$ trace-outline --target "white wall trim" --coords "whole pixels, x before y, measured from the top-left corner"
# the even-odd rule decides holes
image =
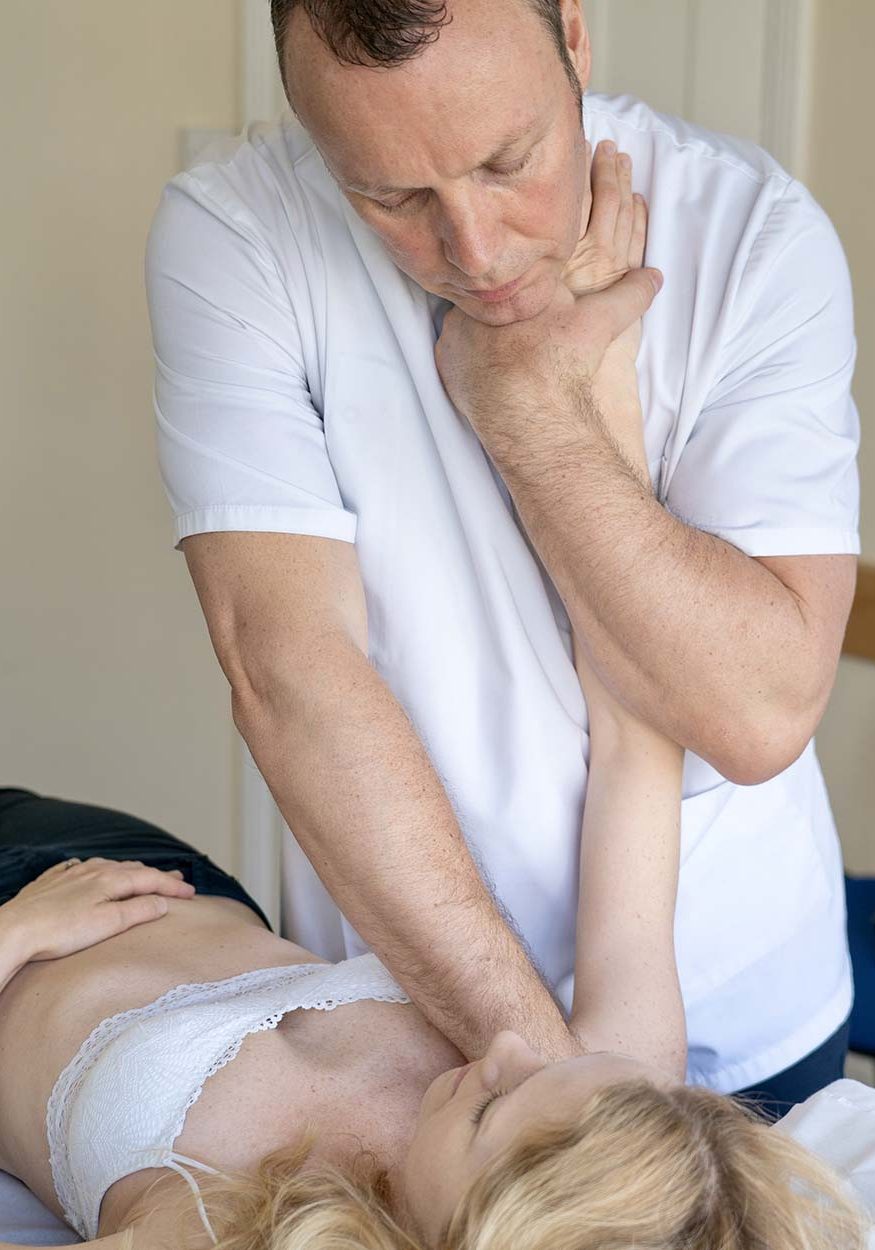
[[[762,87],[762,143],[794,176],[805,182],[807,175],[810,123],[807,102],[810,98],[813,61],[814,0],[767,0],[764,14],[765,30],[764,81]]]
[[[809,135],[814,42],[815,0],[746,0],[737,10],[719,0],[671,0],[671,4],[647,6],[640,0],[582,0],[593,43],[596,89],[610,94],[630,92],[654,107],[715,130],[741,134],[763,145],[795,176],[805,181]],[[731,106],[739,91],[744,93],[744,108]],[[734,67],[731,77],[727,71],[727,59]]]

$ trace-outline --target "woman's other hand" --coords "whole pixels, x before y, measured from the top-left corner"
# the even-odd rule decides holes
[[[594,155],[588,140],[586,145],[590,179],[589,211],[585,229],[563,270],[562,279],[573,295],[577,296],[603,290],[615,284],[630,270],[642,266],[647,229],[647,206],[643,196],[632,191],[632,161],[628,154],[617,151],[615,145],[600,143]]]
[[[601,142],[591,160],[592,205],[586,230],[565,268],[562,279],[574,295],[601,290],[613,285],[629,271],[643,267],[647,233],[647,209],[644,197],[632,193],[632,161],[629,155],[609,148]],[[643,414],[641,409],[637,364],[643,325],[640,318],[610,344],[591,383],[592,397],[597,410],[626,462],[646,488],[651,489],[643,436]]]
[[[27,962],[60,958],[87,948],[138,925],[159,919],[168,912],[168,898],[191,899],[196,889],[184,881],[178,869],[170,872],[146,866],[139,861],[118,861],[94,857],[86,860],[65,860],[53,866],[29,883],[0,909],[4,926],[15,932],[20,949]]]

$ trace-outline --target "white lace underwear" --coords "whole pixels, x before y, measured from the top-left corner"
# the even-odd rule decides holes
[[[215,1242],[196,1182],[182,1164],[212,1172],[216,1170],[175,1153],[172,1148],[182,1129],[189,1108],[198,1100],[207,1079],[235,1058],[248,1034],[275,1028],[286,1013],[301,1008],[329,1011],[341,1005],[367,999],[402,1003],[410,1001],[375,955],[370,953],[334,964],[297,964],[254,970],[222,981],[177,986],[151,1003],[104,1019],[90,1034],[57,1079],[47,1105],[46,1128],[54,1188],[67,1221],[86,1240],[96,1239],[102,1197],[114,1182],[142,1168],[169,1167],[183,1176],[192,1189],[205,1227]]]

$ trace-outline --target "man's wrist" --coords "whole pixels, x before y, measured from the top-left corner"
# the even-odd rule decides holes
[[[555,1062],[578,1057],[586,1052],[581,1039],[577,1032],[569,1025],[562,1036],[556,1039],[554,1044],[548,1048],[544,1048],[546,1057]]]

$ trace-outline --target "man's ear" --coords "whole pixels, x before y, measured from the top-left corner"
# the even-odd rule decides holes
[[[561,7],[566,43],[570,59],[575,68],[582,92],[586,90],[590,79],[592,58],[589,35],[580,0],[561,0]]]

